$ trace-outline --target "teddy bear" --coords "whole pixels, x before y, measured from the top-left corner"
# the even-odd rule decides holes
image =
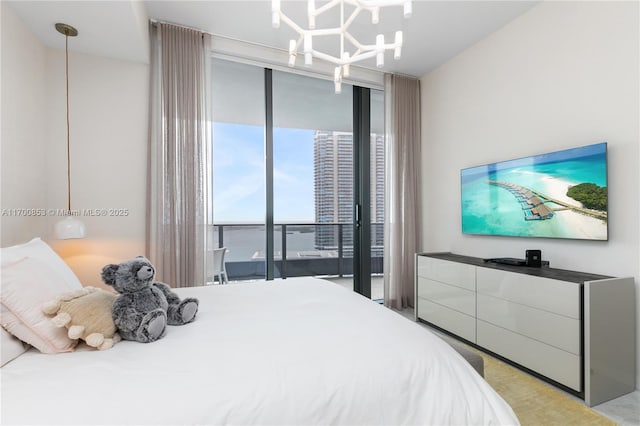
[[[112,307],[117,295],[113,293],[92,287],[85,287],[81,289],[59,295],[56,299],[46,303],[42,306],[42,310],[47,316],[52,316],[51,321],[58,327],[67,327],[69,339],[82,339],[90,346],[102,350],[109,349],[120,340],[112,316]]]
[[[113,305],[112,316],[120,335],[123,339],[147,343],[155,341],[164,336],[167,325],[182,325],[193,321],[198,311],[199,301],[194,298],[186,298],[182,300],[171,289],[168,285],[160,282],[154,282],[155,269],[149,260],[141,255],[130,260],[117,264],[110,264],[103,267],[101,275],[104,282],[112,287],[119,293]]]

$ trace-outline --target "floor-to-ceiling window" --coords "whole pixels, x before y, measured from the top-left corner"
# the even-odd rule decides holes
[[[258,67],[215,59],[213,65],[213,85],[212,89],[213,107],[213,198],[213,226],[209,229],[213,237],[208,239],[215,245],[224,245],[228,250],[225,261],[229,277],[236,280],[261,278],[265,276],[264,254],[265,250],[265,153],[264,136],[265,115],[263,70]]]
[[[314,276],[335,277],[336,281],[353,288],[354,218],[354,114],[352,86],[344,83],[341,94],[335,94],[331,81],[285,72],[265,70],[259,67],[234,63],[216,59],[214,63],[214,193],[214,241],[228,248],[227,271],[232,280],[267,277],[265,265],[273,260],[273,277]],[[377,276],[382,273],[383,234],[382,229],[384,198],[383,91],[371,90],[371,113],[370,160],[366,166],[370,168],[371,232],[371,273]],[[373,280],[371,298],[382,299],[381,277]],[[273,226],[265,220],[271,208]],[[269,200],[269,178],[273,182],[271,199]]]

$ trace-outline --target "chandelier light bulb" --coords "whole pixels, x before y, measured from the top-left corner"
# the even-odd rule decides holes
[[[404,17],[408,19],[409,18],[412,16],[412,2],[410,1],[406,1],[404,4]]]
[[[309,34],[305,34],[304,37],[304,47],[305,65],[307,66],[311,66],[312,64],[312,36]]]
[[[297,53],[296,51],[297,45],[296,40],[291,39],[289,45],[289,57],[288,66],[290,67],[294,67],[295,65]]]
[[[273,28],[277,28],[276,29],[280,27],[280,0],[272,0],[271,10],[272,12],[272,24]]]
[[[377,25],[379,22],[379,7],[375,7],[371,9],[371,20],[372,24]]]
[[[313,49],[312,44],[312,36],[308,33],[304,35],[303,41],[303,45],[304,53],[311,53]]]
[[[403,35],[402,31],[396,31],[395,36],[395,38],[394,59],[398,60],[401,56],[401,50],[403,42]]]
[[[384,35],[379,33],[376,37],[376,67],[381,69],[384,65]]]
[[[376,50],[378,53],[384,51],[384,35],[382,34],[378,34],[376,37]]]
[[[350,56],[349,52],[343,52],[342,57],[344,63],[345,61],[345,63],[342,67],[342,73],[343,77],[349,77],[350,73]]]
[[[341,66],[337,66],[334,70],[334,89],[336,94],[340,94],[341,93],[342,85],[342,71]]]

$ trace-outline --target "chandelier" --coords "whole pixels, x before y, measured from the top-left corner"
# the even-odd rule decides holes
[[[289,43],[289,57],[288,66],[295,67],[298,51],[302,45],[305,66],[312,66],[313,57],[325,60],[336,65],[334,75],[335,93],[341,93],[341,87],[342,79],[349,76],[349,68],[352,63],[374,57],[376,58],[376,66],[381,69],[384,65],[384,51],[389,50],[394,50],[394,59],[400,59],[403,40],[402,31],[395,31],[395,39],[393,43],[385,43],[384,34],[378,34],[375,39],[375,44],[362,44],[348,30],[361,11],[368,11],[371,16],[371,23],[375,25],[379,23],[380,8],[390,6],[403,6],[405,19],[412,15],[412,1],[408,0],[332,0],[320,7],[316,8],[315,0],[307,0],[307,30],[297,24],[281,10],[280,0],[272,0],[272,26],[279,29],[281,20],[298,33],[298,40],[291,39]],[[328,35],[338,35],[340,40],[340,52],[338,57],[320,51],[313,48],[313,37]],[[340,25],[332,28],[316,28],[316,17],[338,6],[340,10]],[[345,3],[355,8],[345,20]],[[345,41],[349,42],[355,49],[352,54],[345,49]]]

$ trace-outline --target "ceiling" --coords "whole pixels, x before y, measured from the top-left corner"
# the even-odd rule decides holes
[[[149,62],[148,19],[161,20],[196,28],[225,37],[287,50],[289,38],[294,38],[295,33],[283,24],[279,30],[271,27],[270,1],[173,1],[169,0],[57,1],[3,0],[47,47],[64,48],[64,37],[54,30],[54,23],[63,22],[75,26],[80,34],[68,43],[71,51],[132,61]],[[404,38],[402,57],[395,61],[390,53],[386,53],[383,71],[400,73],[419,77],[427,73],[506,24],[535,5],[539,1],[413,1],[413,17],[404,20],[401,6],[381,9],[379,25],[371,25],[366,12],[362,13],[352,26],[353,33],[362,43],[373,44],[376,33],[383,33],[388,43],[397,29],[403,30]],[[305,22],[305,1],[282,1],[282,10],[297,22]],[[336,41],[328,38],[313,46],[331,53]],[[371,60],[357,64],[374,69],[376,64]],[[331,14],[318,19],[318,26],[331,19]]]

